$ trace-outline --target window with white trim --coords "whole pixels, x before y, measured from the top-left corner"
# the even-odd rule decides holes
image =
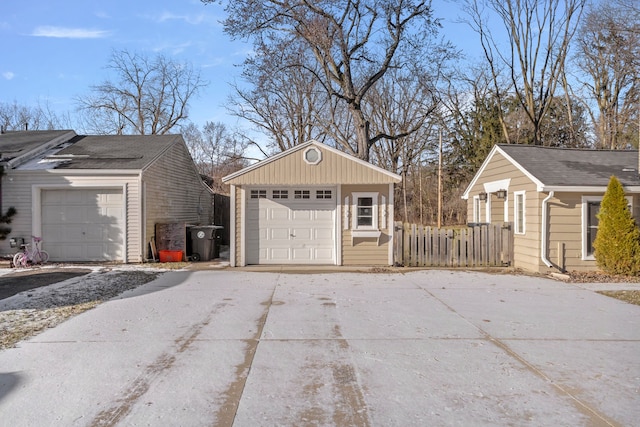
[[[251,190],[250,197],[253,199],[262,198],[266,198],[267,196],[266,190]]]
[[[481,223],[482,221],[481,209],[482,203],[479,197],[477,195],[473,197],[473,222],[476,223]]]
[[[378,230],[378,193],[353,193],[353,211],[352,230]]]
[[[526,200],[525,191],[515,191],[514,194],[514,230],[515,234],[525,234],[526,216],[525,211],[526,213]]]

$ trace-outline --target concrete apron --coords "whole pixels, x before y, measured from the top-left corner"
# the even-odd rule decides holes
[[[299,425],[353,426],[464,425],[485,426],[634,425],[640,417],[640,308],[570,284],[526,276],[494,275],[479,272],[421,271],[403,274],[361,273],[291,274],[221,270],[167,273],[159,279],[74,318],[21,344],[18,348],[0,352],[0,414],[5,425],[214,425],[218,426]]]

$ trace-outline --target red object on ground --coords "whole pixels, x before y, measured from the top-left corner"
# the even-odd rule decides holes
[[[179,250],[160,250],[159,253],[159,258],[160,262],[181,262],[183,259],[183,251]]]

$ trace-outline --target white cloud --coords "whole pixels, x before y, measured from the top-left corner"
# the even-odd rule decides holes
[[[177,14],[170,12],[165,11],[158,15],[154,18],[156,22],[162,23],[170,21],[182,21],[188,24],[193,25],[198,25],[204,23],[219,24],[218,19],[214,17],[204,13],[196,14]]]
[[[109,36],[109,31],[101,30],[78,28],[70,28],[51,26],[41,26],[36,28],[35,28],[31,35],[39,37],[62,38],[82,39],[93,38],[103,38]]]
[[[13,72],[9,71],[2,73],[2,77],[3,77],[7,80],[12,80],[15,76],[15,74]]]

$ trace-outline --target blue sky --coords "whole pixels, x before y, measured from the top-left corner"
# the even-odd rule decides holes
[[[223,105],[230,92],[228,84],[240,75],[241,70],[238,66],[250,50],[250,46],[238,41],[233,42],[223,32],[220,22],[224,17],[222,6],[215,4],[205,5],[198,0],[113,0],[98,2],[83,0],[31,0],[23,2],[5,1],[0,10],[0,39],[3,43],[0,55],[0,101],[25,105],[46,105],[58,113],[74,112],[76,96],[90,94],[90,86],[101,83],[108,75],[105,68],[113,51],[128,50],[153,56],[160,53],[181,62],[189,61],[210,84],[190,105],[190,120],[200,126],[207,121],[222,121],[234,127],[236,119],[229,115]],[[478,37],[467,26],[452,23],[459,13],[456,4],[446,0],[438,0],[433,2],[437,16],[444,17],[446,34],[452,35],[457,45]]]

